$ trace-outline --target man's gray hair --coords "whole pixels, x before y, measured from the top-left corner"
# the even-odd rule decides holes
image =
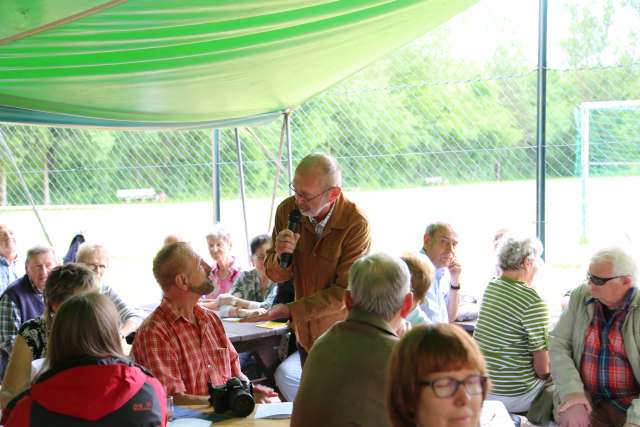
[[[541,256],[543,251],[543,246],[540,240],[534,237],[521,238],[507,237],[500,241],[498,249],[498,259],[499,265],[502,270],[519,270],[526,259],[534,260]]]
[[[105,247],[99,244],[89,243],[83,243],[79,248],[76,254],[75,261],[81,263],[85,263],[88,257],[97,253],[102,253],[106,258],[108,255]]]
[[[206,239],[224,240],[231,244],[232,242],[231,234],[219,223],[216,223],[206,236]]]
[[[425,232],[430,238],[434,238],[435,233],[441,229],[453,230],[452,226],[448,223],[444,222],[436,222],[429,224],[426,228]]]
[[[26,262],[28,262],[31,258],[42,254],[49,253],[50,253],[55,256],[55,252],[54,251],[51,247],[43,245],[37,245],[32,247],[27,251],[26,258]]]
[[[328,187],[342,187],[342,180],[341,169],[335,158],[327,154],[321,153],[313,153],[304,157],[297,166],[296,170],[305,171],[315,168],[318,173],[326,178],[326,183]]]
[[[613,247],[609,247],[598,250],[591,258],[590,263],[609,263],[612,267],[613,272],[612,273],[613,276],[624,276],[629,275],[632,280],[632,286],[636,286],[637,280],[637,267],[635,259],[630,253],[630,252],[622,247],[615,246]]]
[[[349,277],[349,289],[352,295],[354,308],[378,315],[387,321],[392,320],[402,307],[405,297],[410,291],[410,274],[407,266],[400,258],[382,253],[377,253],[360,258],[351,266]]]

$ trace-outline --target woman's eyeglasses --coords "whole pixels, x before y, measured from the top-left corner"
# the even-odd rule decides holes
[[[458,380],[450,377],[429,381],[419,381],[418,384],[424,386],[430,386],[436,396],[440,398],[447,398],[453,396],[462,384],[469,395],[475,395],[482,394],[486,386],[487,377],[482,375],[471,375],[462,380]]]

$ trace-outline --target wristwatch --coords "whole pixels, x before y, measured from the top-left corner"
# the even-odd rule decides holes
[[[458,286],[450,285],[450,289],[455,290],[460,290],[460,287],[458,283]]]

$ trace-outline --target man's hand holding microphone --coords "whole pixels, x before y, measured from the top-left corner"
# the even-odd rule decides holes
[[[277,234],[274,246],[274,249],[278,258],[280,267],[284,269],[289,268],[291,264],[295,248],[300,237],[300,234],[296,232],[301,216],[300,211],[295,207],[289,215],[287,228],[282,230]],[[267,312],[261,315],[249,317],[239,320],[242,322],[254,322],[281,319],[290,317],[290,312],[289,307],[285,304],[276,304],[270,308]]]

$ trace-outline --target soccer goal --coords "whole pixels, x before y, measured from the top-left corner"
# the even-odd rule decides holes
[[[577,131],[577,147],[576,172],[581,178],[581,240],[585,243],[588,239],[588,182],[590,177],[640,175],[640,100],[628,100],[624,101],[582,102],[576,111]]]

